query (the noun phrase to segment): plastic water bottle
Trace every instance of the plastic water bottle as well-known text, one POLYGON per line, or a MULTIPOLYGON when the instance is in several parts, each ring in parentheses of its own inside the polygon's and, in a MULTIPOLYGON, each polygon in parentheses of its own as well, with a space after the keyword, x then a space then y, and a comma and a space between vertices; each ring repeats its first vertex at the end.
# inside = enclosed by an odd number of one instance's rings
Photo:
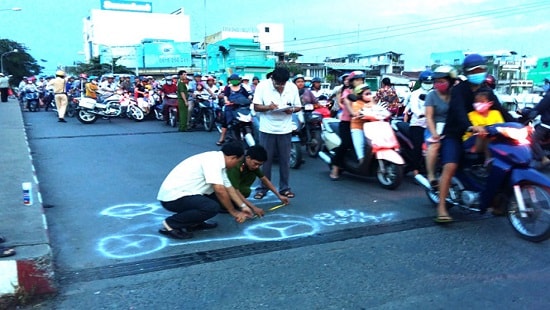
POLYGON ((24 182, 23 184, 22 182, 23 198, 23 204, 26 205, 32 205, 33 201, 32 196, 32 183, 30 182, 24 182))

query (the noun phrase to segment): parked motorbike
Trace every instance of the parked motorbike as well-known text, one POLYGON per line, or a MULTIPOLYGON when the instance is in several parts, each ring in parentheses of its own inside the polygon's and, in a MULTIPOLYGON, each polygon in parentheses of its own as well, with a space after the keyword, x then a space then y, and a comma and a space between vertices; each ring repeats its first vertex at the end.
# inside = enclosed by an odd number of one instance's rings
POLYGON ((299 133, 301 142, 305 144, 307 153, 311 157, 317 157, 318 154, 322 147, 321 131, 323 115, 318 111, 319 107, 311 103, 305 103, 304 106, 303 111, 305 123, 299 133))
MULTIPOLYGON (((474 212, 485 213, 488 207, 504 208, 509 221, 521 238, 534 242, 544 241, 550 237, 550 178, 530 167, 531 155, 528 137, 529 133, 526 127, 518 123, 502 123, 485 127, 491 140, 488 146, 493 160, 487 167, 483 167, 483 158, 474 153, 466 152, 458 170, 452 180, 448 196, 446 200, 448 206, 455 206, 474 212)), ((429 201, 435 205, 439 204, 439 193, 436 188, 432 188, 428 180, 419 173, 415 178, 425 189, 429 201)))
MULTIPOLYGON (((122 106, 120 102, 120 94, 114 94, 104 99, 102 103, 97 102, 95 99, 87 97, 81 97, 78 106, 76 115, 79 121, 85 124, 92 124, 100 117, 112 118, 121 116, 122 112, 122 106)), ((137 110, 139 108, 136 106, 137 110)))
POLYGON ((40 110, 39 99, 39 95, 37 91, 30 89, 26 90, 25 89, 25 93, 24 97, 28 110, 32 112, 36 112, 40 110))
MULTIPOLYGON (((348 150, 345 155, 341 169, 350 173, 361 176, 371 176, 375 175, 379 183, 383 188, 390 189, 396 189, 401 183, 404 176, 404 160, 398 152, 399 144, 393 131, 389 123, 386 121, 390 115, 387 110, 373 109, 362 111, 362 118, 368 121, 363 126, 363 131, 366 139, 365 148, 365 158, 360 164, 353 149, 348 150)), ((322 139, 323 139, 325 146, 318 156, 331 167, 336 149, 341 144, 341 140, 339 136, 339 120, 332 118, 324 118, 323 123, 322 139)))

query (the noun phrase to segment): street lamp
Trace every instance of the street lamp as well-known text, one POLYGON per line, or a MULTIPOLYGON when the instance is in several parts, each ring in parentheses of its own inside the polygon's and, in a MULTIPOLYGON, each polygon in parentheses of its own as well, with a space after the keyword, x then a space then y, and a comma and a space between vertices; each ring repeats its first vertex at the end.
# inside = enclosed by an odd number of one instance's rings
POLYGON ((14 49, 14 50, 6 52, 4 52, 4 53, 0 55, 0 72, 3 73, 4 73, 3 60, 5 55, 12 53, 15 53, 19 51, 16 49, 14 49))

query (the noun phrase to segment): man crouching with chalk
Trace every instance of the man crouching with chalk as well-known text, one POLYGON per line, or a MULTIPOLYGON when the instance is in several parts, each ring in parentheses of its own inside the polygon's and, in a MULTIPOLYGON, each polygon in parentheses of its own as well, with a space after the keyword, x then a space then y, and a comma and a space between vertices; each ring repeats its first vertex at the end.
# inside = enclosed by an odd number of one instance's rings
POLYGON ((232 168, 228 168, 227 173, 232 185, 237 191, 237 193, 244 202, 257 216, 262 217, 264 214, 264 210, 257 207, 247 199, 251 193, 251 187, 257 177, 261 181, 264 187, 272 191, 281 201, 283 205, 287 205, 289 203, 289 199, 279 193, 271 182, 263 173, 260 168, 263 163, 267 160, 267 153, 264 147, 260 145, 255 145, 247 149, 244 157, 239 164, 232 168))
POLYGON ((189 157, 177 165, 168 175, 163 182, 158 193, 157 198, 165 209, 177 213, 163 220, 163 228, 158 232, 174 239, 187 239, 193 237, 192 231, 215 228, 218 223, 205 221, 216 215, 220 209, 220 204, 234 217, 237 222, 242 223, 248 218, 253 218, 253 212, 233 187, 227 176, 226 169, 230 169, 240 164, 244 153, 241 143, 225 143, 220 151, 214 151, 206 152, 189 157), (240 206, 240 210, 236 209, 233 204, 240 206))

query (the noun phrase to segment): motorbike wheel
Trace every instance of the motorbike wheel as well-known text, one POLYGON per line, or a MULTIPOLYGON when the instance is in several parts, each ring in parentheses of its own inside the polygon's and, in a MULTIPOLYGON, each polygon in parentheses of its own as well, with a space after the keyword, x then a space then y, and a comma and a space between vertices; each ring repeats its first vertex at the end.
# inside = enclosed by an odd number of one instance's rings
POLYGON ((379 183, 383 188, 388 189, 394 189, 398 187, 401 183, 403 179, 404 175, 404 169, 402 165, 398 165, 389 161, 383 160, 385 170, 383 173, 378 165, 377 169, 376 173, 377 179, 379 183))
POLYGON ((290 168, 295 169, 299 169, 302 163, 302 159, 301 144, 298 142, 292 142, 291 146, 290 157, 290 168))
POLYGON ((73 104, 69 104, 67 107, 66 114, 68 117, 74 117, 76 114, 76 110, 74 105, 73 104))
POLYGON ((204 129, 209 132, 210 132, 213 130, 214 126, 214 115, 212 110, 205 110, 203 114, 203 123, 204 129))
POLYGON ((170 126, 172 127, 176 127, 177 123, 177 121, 176 117, 177 117, 176 113, 171 110, 169 112, 169 117, 168 121, 170 126))
POLYGON ((517 200, 513 194, 509 199, 507 208, 508 212, 508 218, 511 224, 521 238, 533 242, 540 242, 550 238, 550 190, 540 185, 529 183, 525 183, 520 185, 521 194, 526 210, 524 218, 519 208, 517 200))
POLYGON ((143 112, 139 107, 135 106, 129 106, 128 109, 129 109, 129 113, 131 118, 138 122, 143 121, 144 117, 144 113, 143 112))
POLYGON ((29 105, 29 109, 31 112, 35 112, 39 111, 39 103, 35 101, 31 101, 29 105))
POLYGON ((162 121, 163 120, 163 116, 162 111, 160 111, 156 109, 154 111, 155 115, 155 118, 160 121, 162 121))
POLYGON ((310 157, 317 157, 319 152, 322 148, 323 143, 322 142, 321 136, 321 132, 317 130, 315 130, 311 132, 311 141, 310 141, 306 144, 306 148, 307 152, 310 157))
POLYGON ((90 124, 94 123, 97 119, 97 115, 92 113, 87 112, 86 110, 81 109, 77 111, 76 115, 78 120, 83 123, 86 124, 90 124))

